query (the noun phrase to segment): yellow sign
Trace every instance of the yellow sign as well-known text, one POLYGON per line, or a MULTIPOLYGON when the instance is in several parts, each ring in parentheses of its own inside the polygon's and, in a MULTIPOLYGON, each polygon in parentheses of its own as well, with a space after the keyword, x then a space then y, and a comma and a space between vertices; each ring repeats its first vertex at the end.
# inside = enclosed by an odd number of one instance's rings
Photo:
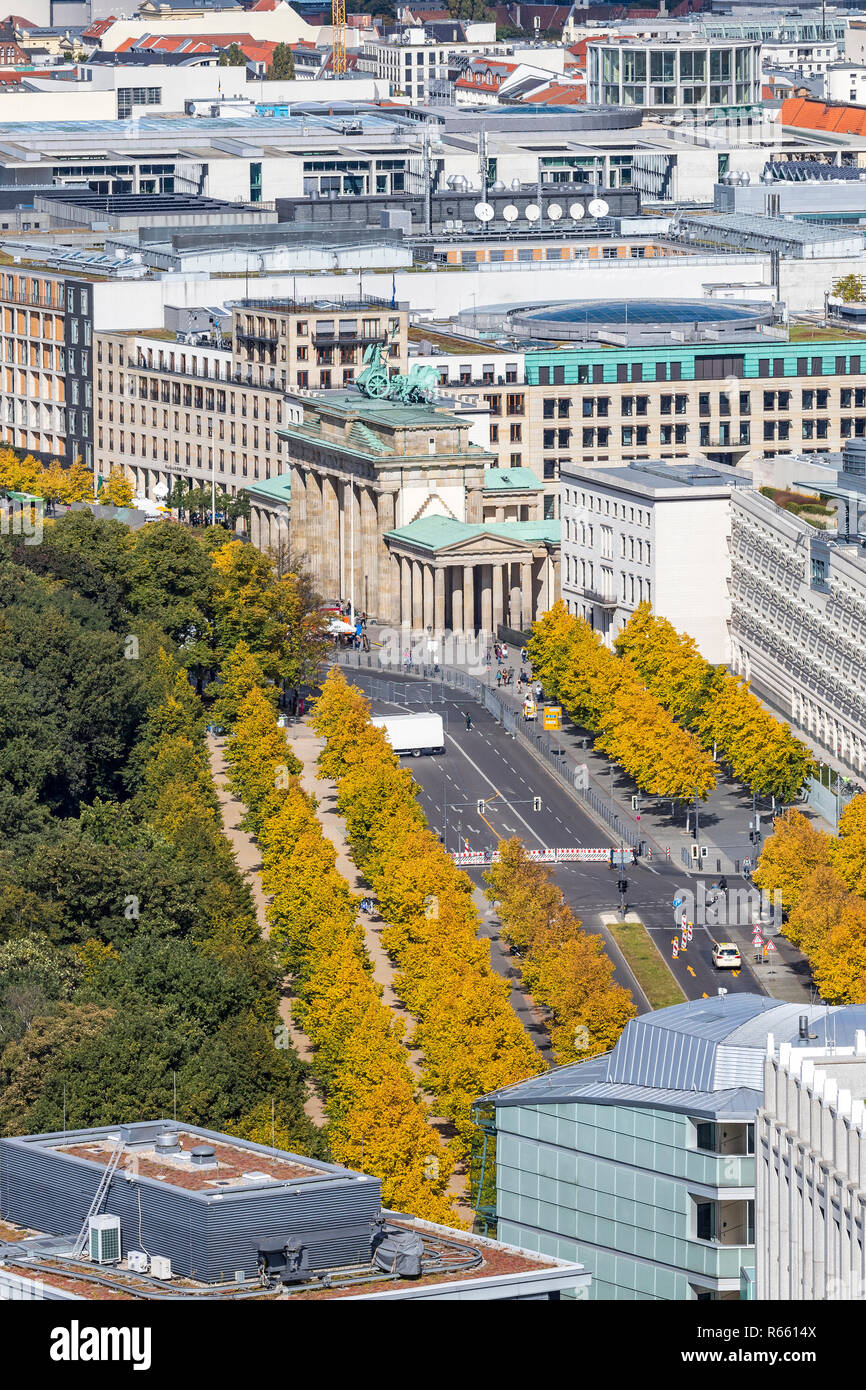
POLYGON ((545 706, 543 712, 543 726, 545 730, 554 731, 561 729, 561 707, 557 706, 545 706))

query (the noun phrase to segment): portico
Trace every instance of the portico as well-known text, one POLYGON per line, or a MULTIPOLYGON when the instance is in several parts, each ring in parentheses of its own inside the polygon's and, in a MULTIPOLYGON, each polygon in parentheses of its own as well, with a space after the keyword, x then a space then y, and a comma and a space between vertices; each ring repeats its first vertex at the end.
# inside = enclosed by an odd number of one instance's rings
POLYGON ((386 544, 400 571, 400 623, 417 628, 428 627, 470 634, 479 629, 494 633, 501 624, 517 630, 527 629, 555 600, 558 592, 559 524, 553 521, 465 524, 439 516, 430 516, 386 534, 386 544))

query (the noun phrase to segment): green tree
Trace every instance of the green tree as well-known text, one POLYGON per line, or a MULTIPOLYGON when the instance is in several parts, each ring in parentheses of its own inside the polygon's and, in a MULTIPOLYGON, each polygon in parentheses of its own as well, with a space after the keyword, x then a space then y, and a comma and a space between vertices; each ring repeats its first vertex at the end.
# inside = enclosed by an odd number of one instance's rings
POLYGON ((267 69, 266 76, 268 80, 290 80, 295 78, 295 67, 292 49, 288 43, 280 42, 276 46, 273 52, 271 63, 267 69))
POLYGON ((228 47, 223 49, 220 55, 218 62, 218 66, 237 66, 242 67, 247 65, 248 60, 245 54, 237 42, 233 41, 228 47))
POLYGON ((864 276, 854 273, 849 273, 833 282, 831 294, 845 302, 862 302, 864 298, 864 276))

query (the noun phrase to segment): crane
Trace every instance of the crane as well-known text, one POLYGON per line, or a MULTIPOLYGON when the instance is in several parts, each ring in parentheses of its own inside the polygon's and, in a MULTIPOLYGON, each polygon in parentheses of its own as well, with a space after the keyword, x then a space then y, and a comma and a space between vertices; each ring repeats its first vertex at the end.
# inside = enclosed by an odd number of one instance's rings
POLYGON ((331 10, 333 41, 332 58, 332 69, 335 76, 343 76, 347 70, 346 45, 346 9, 345 0, 331 0, 331 10))

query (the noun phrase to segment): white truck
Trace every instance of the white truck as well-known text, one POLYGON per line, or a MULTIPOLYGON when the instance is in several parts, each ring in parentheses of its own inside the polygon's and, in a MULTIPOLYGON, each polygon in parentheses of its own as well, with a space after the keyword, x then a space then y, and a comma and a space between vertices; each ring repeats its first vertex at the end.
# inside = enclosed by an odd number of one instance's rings
POLYGON ((443 753, 445 750, 443 721, 440 715, 425 713, 374 717, 371 722, 376 726, 382 728, 395 753, 417 756, 424 754, 443 753))

